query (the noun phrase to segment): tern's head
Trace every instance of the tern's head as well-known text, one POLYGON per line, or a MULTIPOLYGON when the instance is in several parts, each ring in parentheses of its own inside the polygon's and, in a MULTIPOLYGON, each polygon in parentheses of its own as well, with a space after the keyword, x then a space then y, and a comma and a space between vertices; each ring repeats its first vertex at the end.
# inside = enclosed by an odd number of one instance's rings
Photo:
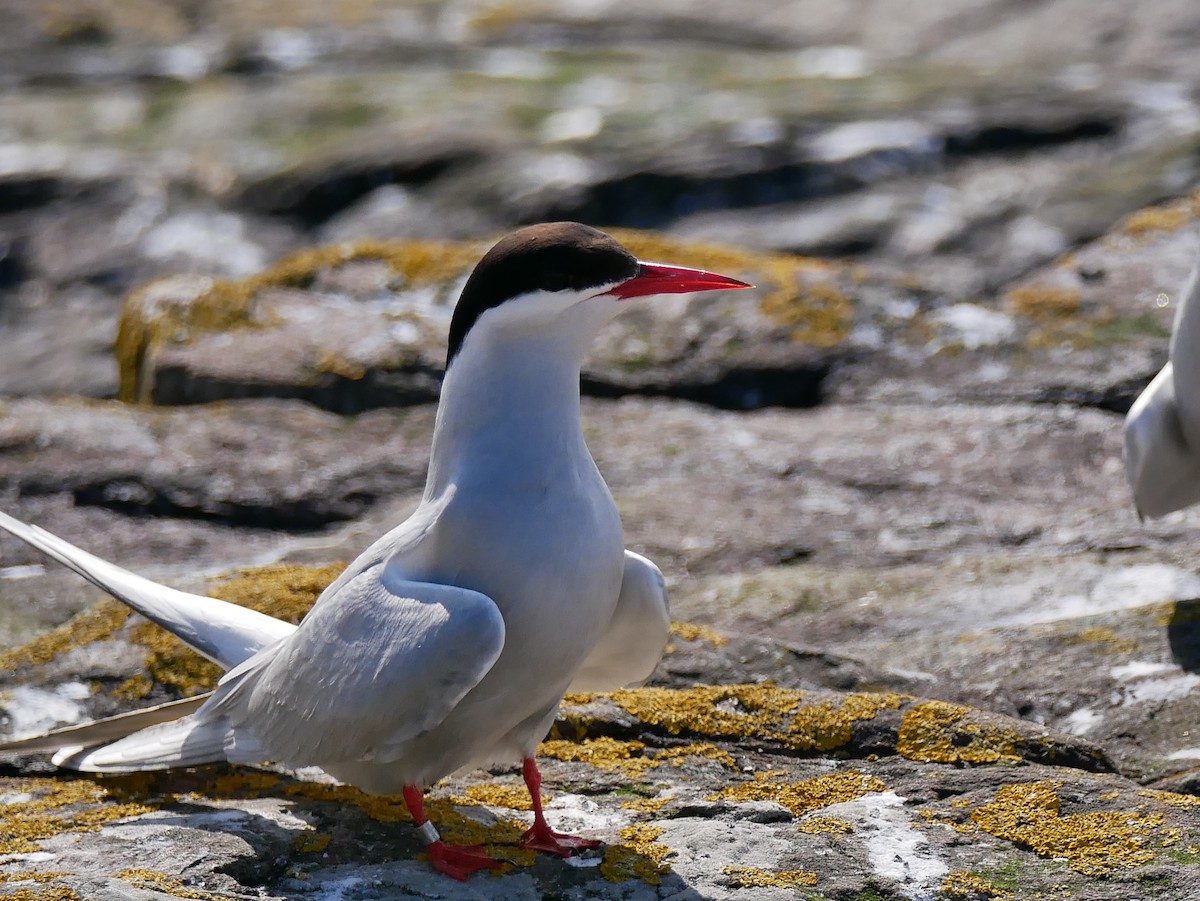
POLYGON ((567 335, 575 329, 591 330, 619 310, 619 302, 632 297, 752 287, 744 282, 705 271, 639 261, 608 234, 578 223, 559 222, 532 226, 510 233, 485 254, 468 279, 454 311, 450 327, 447 366, 451 364, 472 333, 479 331, 520 335, 525 337, 567 335))

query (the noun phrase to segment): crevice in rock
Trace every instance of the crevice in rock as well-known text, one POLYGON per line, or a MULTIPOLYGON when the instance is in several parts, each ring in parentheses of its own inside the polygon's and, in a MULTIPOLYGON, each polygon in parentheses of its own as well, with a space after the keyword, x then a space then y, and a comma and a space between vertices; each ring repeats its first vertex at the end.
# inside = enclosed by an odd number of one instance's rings
POLYGON ((944 152, 948 157, 1008 154, 1052 148, 1079 141, 1093 140, 1111 136, 1119 130, 1120 122, 1097 118, 1093 118, 1065 124, 1058 127, 1040 127, 1023 124, 985 126, 977 130, 947 136, 944 141, 944 152))
POLYGON ((591 376, 582 376, 581 385, 584 395, 603 398, 615 398, 630 395, 679 399, 727 410, 744 411, 773 407, 806 409, 819 406, 824 399, 823 384, 833 367, 828 362, 805 367, 733 367, 710 380, 681 382, 668 384, 622 385, 591 376))
POLYGON ((352 490, 333 497, 274 500, 262 503, 204 497, 183 488, 160 486, 135 478, 99 481, 74 487, 72 494, 75 506, 100 507, 127 515, 211 521, 237 527, 273 529, 295 533, 317 531, 333 523, 347 521, 361 516, 378 498, 376 491, 352 490))
MULTIPOLYGON (((324 410, 341 415, 355 415, 372 409, 413 406, 438 401, 442 371, 432 367, 415 366, 397 370, 370 370, 357 379, 326 373, 308 385, 228 379, 194 373, 184 367, 162 367, 156 371, 150 402, 164 406, 181 406, 236 399, 269 398, 302 400, 324 410)), ((823 385, 833 366, 825 362, 807 367, 735 367, 706 380, 633 384, 625 384, 592 375, 581 376, 581 391, 586 396, 613 399, 631 395, 685 400, 721 409, 743 411, 772 407, 808 409, 820 405, 824 400, 823 385)))
POLYGON ((844 166, 827 166, 810 163, 789 163, 768 168, 722 176, 710 174, 690 175, 649 172, 637 172, 596 184, 581 193, 576 202, 562 202, 530 212, 520 224, 528 224, 545 219, 570 219, 616 226, 650 229, 662 228, 685 216, 708 211, 762 206, 828 197, 862 187, 865 182, 844 166))
POLYGON ((61 179, 51 176, 28 175, 30 176, 0 179, 0 214, 10 213, 44 206, 59 197, 62 193, 61 179))
POLYGON ((435 368, 414 366, 396 370, 369 370, 358 380, 326 372, 308 385, 243 381, 196 374, 182 367, 163 367, 156 372, 151 397, 152 404, 168 406, 199 404, 230 399, 269 398, 303 400, 321 409, 343 415, 353 415, 381 407, 402 407, 435 402, 440 394, 441 371, 435 368))
POLYGON ((305 229, 314 229, 376 189, 389 184, 421 185, 440 177, 450 170, 479 160, 479 153, 453 149, 448 152, 410 160, 377 162, 358 164, 337 163, 323 169, 299 172, 285 172, 248 186, 234 204, 239 209, 291 219, 305 229))
POLYGON ((1064 404, 1073 406, 1098 409, 1124 416, 1137 398, 1145 389, 1153 376, 1136 378, 1094 388, 1072 387, 1048 387, 1029 400, 1035 403, 1064 404))

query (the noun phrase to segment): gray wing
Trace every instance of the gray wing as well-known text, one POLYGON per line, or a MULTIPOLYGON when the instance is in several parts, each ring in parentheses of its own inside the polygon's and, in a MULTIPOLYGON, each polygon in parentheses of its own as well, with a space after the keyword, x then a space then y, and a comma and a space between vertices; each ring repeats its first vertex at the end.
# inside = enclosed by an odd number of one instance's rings
POLYGON ((626 550, 624 574, 618 603, 608 627, 574 676, 569 691, 603 691, 640 684, 648 679, 660 660, 669 635, 670 621, 668 601, 663 576, 657 566, 642 556, 626 550))
POLYGON ((505 625, 497 606, 485 594, 453 586, 405 580, 392 576, 382 564, 361 571, 314 607, 293 635, 225 677, 207 713, 225 718, 249 746, 261 748, 264 757, 296 764, 326 764, 347 761, 396 759, 404 742, 438 724, 489 671, 504 647, 505 625))

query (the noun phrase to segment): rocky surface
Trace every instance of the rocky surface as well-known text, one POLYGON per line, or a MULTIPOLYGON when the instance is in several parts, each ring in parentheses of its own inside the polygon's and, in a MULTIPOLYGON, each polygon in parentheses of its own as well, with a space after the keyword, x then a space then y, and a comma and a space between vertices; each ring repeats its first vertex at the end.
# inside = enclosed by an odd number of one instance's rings
MULTIPOLYGON (((409 512, 421 492, 450 305, 468 268, 494 234, 518 223, 567 215, 612 228, 640 254, 744 275, 755 293, 633 306, 600 340, 584 377, 587 440, 621 507, 629 541, 666 570, 677 632, 649 691, 569 702, 543 750, 554 824, 602 837, 609 846, 579 867, 518 852, 513 824, 527 817, 515 771, 469 775, 435 789, 437 817, 451 835, 498 844, 513 869, 460 886, 430 872, 397 805, 327 785, 319 774, 217 768, 120 781, 53 777, 40 758, 10 761, 0 775, 0 893, 23 899, 500 897, 933 899, 1189 897, 1200 847, 1200 613, 1195 512, 1139 524, 1120 473, 1120 415, 1163 362, 1177 294, 1200 249, 1200 119, 1196 5, 1182 2, 930 5, 531 3, 32 3, 0 2, 0 505, 144 574, 296 617, 336 567, 409 512)), ((198 692, 216 673, 14 540, 0 536, 3 734, 17 734, 198 692)))

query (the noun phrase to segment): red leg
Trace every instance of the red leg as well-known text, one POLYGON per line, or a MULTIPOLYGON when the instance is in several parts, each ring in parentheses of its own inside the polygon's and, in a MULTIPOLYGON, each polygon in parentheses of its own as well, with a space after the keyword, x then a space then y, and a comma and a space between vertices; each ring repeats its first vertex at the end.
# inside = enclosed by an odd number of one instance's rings
POLYGON ((414 786, 404 786, 403 797, 420 835, 426 844, 426 849, 430 862, 437 871, 465 882, 473 872, 482 869, 493 869, 501 866, 501 862, 487 856, 480 846, 465 846, 445 845, 424 813, 422 790, 414 786))
POLYGON ((520 843, 522 847, 542 851, 564 857, 569 857, 577 850, 593 850, 601 847, 603 842, 553 831, 549 826, 544 815, 541 797, 541 778, 534 759, 528 756, 523 763, 523 776, 531 797, 534 816, 534 825, 524 833, 520 843))

